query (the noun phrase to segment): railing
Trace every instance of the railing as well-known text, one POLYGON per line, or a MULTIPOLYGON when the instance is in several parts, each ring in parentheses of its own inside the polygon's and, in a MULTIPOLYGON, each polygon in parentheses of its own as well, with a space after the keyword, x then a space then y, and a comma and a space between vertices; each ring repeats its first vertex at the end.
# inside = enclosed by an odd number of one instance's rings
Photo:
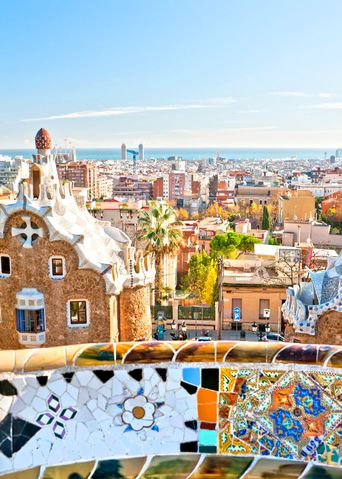
POLYGON ((156 306, 151 306, 151 313, 152 319, 155 319, 158 315, 159 312, 162 312, 164 315, 166 319, 173 319, 173 311, 172 306, 158 305, 154 305, 156 306))
POLYGON ((178 311, 178 320, 196 320, 215 321, 215 308, 206 306, 200 307, 202 306, 179 306, 178 311))
POLYGON ((35 333, 25 332, 18 332, 18 339, 19 343, 27 347, 33 347, 41 345, 45 343, 46 339, 46 333, 44 332, 35 333))

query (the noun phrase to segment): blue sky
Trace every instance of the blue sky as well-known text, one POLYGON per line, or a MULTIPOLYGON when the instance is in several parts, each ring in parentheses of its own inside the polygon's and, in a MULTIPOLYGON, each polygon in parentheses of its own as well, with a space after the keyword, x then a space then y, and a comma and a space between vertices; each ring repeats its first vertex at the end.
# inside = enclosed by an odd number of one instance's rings
POLYGON ((1 0, 0 5, 0 148, 31 147, 36 130, 43 126, 51 132, 56 143, 62 145, 67 137, 79 147, 118 147, 123 141, 132 146, 142 142, 148 147, 196 146, 201 147, 342 147, 342 37, 341 33, 342 1, 338 0, 31 0, 1 0))

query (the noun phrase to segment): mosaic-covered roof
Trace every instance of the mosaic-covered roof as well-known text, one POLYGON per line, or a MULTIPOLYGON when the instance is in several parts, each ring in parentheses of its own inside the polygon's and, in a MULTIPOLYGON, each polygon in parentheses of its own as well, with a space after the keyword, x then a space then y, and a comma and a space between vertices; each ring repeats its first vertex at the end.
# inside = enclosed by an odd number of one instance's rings
POLYGON ((329 263, 327 270, 323 271, 316 272, 310 271, 310 277, 314 287, 318 302, 318 304, 322 304, 327 303, 335 298, 337 295, 342 276, 342 251, 334 262, 329 263))
MULTIPOLYGON (((22 245, 26 248, 32 248, 31 213, 41 218, 48 228, 50 241, 65 241, 72 245, 78 254, 80 268, 86 269, 90 268, 102 274, 106 284, 107 294, 119 294, 124 287, 144 286, 153 282, 155 273, 151 255, 143 257, 141 252, 136 253, 127 234, 118 228, 111 226, 110 222, 100 221, 90 214, 87 209, 78 205, 71 191, 71 184, 60 185, 54 155, 44 151, 44 155, 34 155, 35 162, 34 167, 39 169, 40 174, 39 197, 34 197, 32 185, 25 183, 20 184, 19 193, 14 202, 5 204, 0 210, 0 238, 4 237, 6 224, 10 216, 19 212, 24 212, 22 218, 25 228, 12 228, 11 235, 16 236, 24 233, 28 240, 22 245)), ((49 133, 42 128, 36 135, 36 145, 39 150, 46 150, 50 148, 51 138, 49 133)), ((39 237, 43 237, 43 229, 35 232, 39 237)), ((39 240, 37 246, 39 248, 39 240)))

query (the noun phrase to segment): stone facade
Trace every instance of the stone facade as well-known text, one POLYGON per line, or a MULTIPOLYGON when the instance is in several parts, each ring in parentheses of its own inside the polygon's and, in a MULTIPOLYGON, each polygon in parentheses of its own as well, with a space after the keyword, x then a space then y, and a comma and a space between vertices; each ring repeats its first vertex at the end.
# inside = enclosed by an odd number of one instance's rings
POLYGON ((10 232, 12 227, 20 227, 23 222, 22 215, 28 213, 23 211, 13 215, 6 221, 4 238, 0 240, 0 252, 11 257, 11 276, 7 278, 0 278, 0 301, 2 313, 2 320, 0 324, 0 348, 9 349, 20 347, 16 331, 16 293, 23 288, 35 288, 44 294, 45 300, 46 326, 46 346, 64 345, 85 342, 105 341, 110 339, 110 322, 117 319, 110 316, 109 303, 110 298, 107 294, 103 277, 91 269, 78 269, 78 257, 72 246, 64 241, 51 242, 48 238, 48 230, 43 220, 36 215, 31 215, 32 221, 44 230, 44 238, 39 238, 32 249, 24 249, 18 237, 13 237, 10 232), (67 324, 67 302, 72 299, 86 299, 89 303, 89 311, 90 323, 88 327, 78 327, 70 328, 67 324), (54 280, 49 277, 49 258, 53 256, 62 256, 65 260, 66 276, 62 279, 54 280))
POLYGON ((119 324, 120 338, 125 338, 124 341, 141 340, 152 336, 152 324, 150 318, 150 290, 145 287, 138 287, 128 290, 129 289, 124 289, 120 296, 120 322, 119 324))
POLYGON ((60 186, 54 158, 49 149, 41 149, 41 144, 51 144, 51 138, 43 128, 36 137, 38 151, 31 169, 30 183, 21 183, 18 196, 14 202, 0 205, 0 348, 16 349, 21 347, 56 346, 83 343, 151 338, 150 291, 154 278, 154 265, 150 256, 144 257, 131 246, 131 240, 123 231, 93 217, 83 208, 78 205, 71 193, 70 185, 60 186))

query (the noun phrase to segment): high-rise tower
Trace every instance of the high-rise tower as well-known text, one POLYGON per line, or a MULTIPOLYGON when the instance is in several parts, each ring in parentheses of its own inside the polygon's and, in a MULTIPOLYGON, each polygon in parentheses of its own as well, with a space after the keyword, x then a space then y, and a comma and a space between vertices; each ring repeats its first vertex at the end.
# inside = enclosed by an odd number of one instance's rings
POLYGON ((144 148, 143 144, 139 144, 139 160, 142 161, 144 160, 144 148))
POLYGON ((127 160, 127 149, 125 144, 122 144, 121 147, 121 159, 123 160, 127 160))

